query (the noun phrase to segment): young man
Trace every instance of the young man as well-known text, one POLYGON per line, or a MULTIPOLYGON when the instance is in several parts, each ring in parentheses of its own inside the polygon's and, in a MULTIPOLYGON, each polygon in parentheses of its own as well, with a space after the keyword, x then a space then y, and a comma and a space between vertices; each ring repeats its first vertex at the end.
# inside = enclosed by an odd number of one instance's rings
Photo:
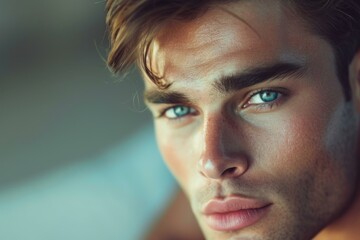
POLYGON ((170 0, 108 0, 108 21, 111 37, 111 50, 109 56, 109 65, 116 71, 122 71, 136 61, 143 73, 146 87, 145 100, 154 115, 159 147, 167 164, 177 179, 190 202, 192 210, 203 232, 207 239, 358 239, 360 235, 359 155, 360 71, 360 3, 356 0, 287 0, 188 1, 170 0))

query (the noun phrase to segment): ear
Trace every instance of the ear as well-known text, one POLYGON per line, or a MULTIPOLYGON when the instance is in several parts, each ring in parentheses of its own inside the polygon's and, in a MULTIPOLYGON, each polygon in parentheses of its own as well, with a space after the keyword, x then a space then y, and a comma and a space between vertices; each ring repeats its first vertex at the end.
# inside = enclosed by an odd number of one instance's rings
POLYGON ((357 111, 360 113, 360 49, 355 55, 349 67, 349 78, 350 82, 351 90, 353 101, 357 111))

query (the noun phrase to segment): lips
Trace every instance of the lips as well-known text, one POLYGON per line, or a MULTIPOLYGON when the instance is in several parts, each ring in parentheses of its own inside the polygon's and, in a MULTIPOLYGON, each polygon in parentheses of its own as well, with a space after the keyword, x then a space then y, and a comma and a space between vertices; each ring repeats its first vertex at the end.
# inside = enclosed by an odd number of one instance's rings
POLYGON ((258 200, 235 196, 222 199, 215 199, 211 200, 205 205, 203 209, 203 213, 205 217, 206 222, 210 228, 219 231, 232 231, 239 230, 254 224, 264 217, 270 208, 271 203, 266 202, 258 200))

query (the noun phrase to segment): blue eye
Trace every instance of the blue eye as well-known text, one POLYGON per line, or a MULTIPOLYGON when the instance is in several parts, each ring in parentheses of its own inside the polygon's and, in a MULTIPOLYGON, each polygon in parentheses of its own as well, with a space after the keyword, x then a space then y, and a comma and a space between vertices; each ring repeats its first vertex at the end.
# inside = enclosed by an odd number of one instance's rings
POLYGON ((179 105, 180 106, 176 106, 166 109, 163 115, 167 118, 170 119, 175 119, 179 118, 184 117, 195 112, 195 109, 194 109, 190 107, 179 105))
POLYGON ((256 105, 259 104, 270 103, 276 101, 281 95, 281 93, 275 91, 267 90, 263 90, 265 91, 261 91, 252 96, 248 102, 248 104, 252 104, 256 105))

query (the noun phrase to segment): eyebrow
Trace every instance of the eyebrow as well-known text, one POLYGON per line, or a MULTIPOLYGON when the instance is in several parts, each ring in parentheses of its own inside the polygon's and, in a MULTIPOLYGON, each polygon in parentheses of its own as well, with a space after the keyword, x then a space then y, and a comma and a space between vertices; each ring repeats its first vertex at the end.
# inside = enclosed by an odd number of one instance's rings
POLYGON ((279 62, 271 65, 258 67, 246 70, 243 73, 223 77, 218 81, 214 82, 214 87, 219 91, 223 93, 227 93, 240 90, 245 88, 265 82, 277 79, 284 79, 296 75, 300 75, 305 71, 304 67, 298 64, 290 63, 279 62))
POLYGON ((166 92, 158 90, 146 90, 144 94, 144 98, 147 103, 158 104, 167 104, 186 103, 190 103, 191 101, 185 94, 173 91, 170 91, 166 92))
MULTIPOLYGON (((219 80, 215 81, 214 86, 219 92, 224 93, 229 93, 243 89, 260 83, 277 79, 283 79, 295 75, 301 75, 305 70, 303 66, 298 64, 283 62, 279 62, 274 64, 248 69, 238 74, 227 76, 222 76, 219 80)), ((166 90, 159 90, 146 90, 144 94, 145 101, 149 103, 156 104, 167 104, 188 103, 192 102, 190 98, 184 94, 176 91, 166 90)))

